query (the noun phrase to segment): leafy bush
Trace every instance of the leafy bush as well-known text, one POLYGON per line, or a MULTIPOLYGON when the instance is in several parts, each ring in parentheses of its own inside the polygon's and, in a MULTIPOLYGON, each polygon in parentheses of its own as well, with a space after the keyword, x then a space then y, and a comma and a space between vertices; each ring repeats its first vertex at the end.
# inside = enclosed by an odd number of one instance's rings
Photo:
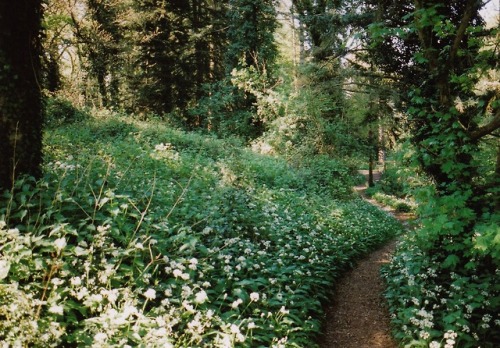
POLYGON ((500 339, 500 286, 498 282, 498 268, 486 266, 488 263, 476 256, 464 261, 469 265, 465 268, 459 266, 451 271, 442 268, 442 254, 433 255, 423 250, 418 246, 418 232, 410 234, 402 240, 389 266, 385 267, 384 274, 388 285, 386 294, 393 317, 392 322, 394 326, 395 337, 410 347, 496 347, 500 339))
POLYGON ((500 286, 497 280, 499 275, 500 263, 498 256, 498 245, 492 236, 498 236, 499 216, 488 214, 478 217, 466 203, 471 193, 465 192, 448 195, 437 195, 433 188, 421 189, 417 198, 420 202, 418 212, 421 228, 404 238, 391 263, 385 271, 388 285, 387 295, 391 308, 396 336, 410 347, 495 347, 500 338, 500 286))
POLYGON ((368 196, 380 203, 386 206, 392 207, 394 209, 398 212, 415 212, 417 207, 416 203, 409 199, 403 199, 393 196, 385 194, 379 191, 381 189, 377 187, 368 188, 366 192, 368 196))
POLYGON ((55 127, 59 126, 63 124, 71 123, 81 121, 88 117, 86 113, 79 109, 74 106, 70 101, 60 97, 46 97, 44 100, 44 119, 45 125, 51 127, 55 127))
POLYGON ((344 163, 338 160, 333 159, 325 155, 316 156, 305 159, 302 163, 303 173, 308 190, 316 192, 325 192, 325 190, 336 197, 343 198, 349 197, 352 193, 352 187, 355 183, 354 178, 354 168, 350 168, 344 163))
POLYGON ((397 202, 395 206, 395 210, 398 212, 405 212, 407 213, 412 211, 412 206, 409 204, 405 202, 397 202))

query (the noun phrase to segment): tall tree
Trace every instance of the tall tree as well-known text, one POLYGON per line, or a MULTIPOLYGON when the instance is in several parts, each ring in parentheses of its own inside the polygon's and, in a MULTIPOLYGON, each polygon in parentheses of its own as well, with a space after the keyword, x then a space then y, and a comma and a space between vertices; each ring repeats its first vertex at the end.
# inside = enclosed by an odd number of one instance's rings
POLYGON ((142 71, 138 74, 137 84, 140 95, 139 103, 143 108, 160 114, 169 113, 177 109, 183 110, 201 97, 203 90, 203 85, 221 76, 220 72, 221 52, 226 43, 223 32, 225 24, 221 25, 220 20, 225 12, 225 1, 194 0, 184 1, 135 0, 139 15, 138 28, 141 34, 138 43, 140 52, 137 58, 142 71))
POLYGON ((0 187, 5 188, 11 187, 16 177, 23 174, 37 176, 41 175, 42 147, 42 128, 41 95, 39 83, 41 26, 42 9, 41 0, 20 0, 16 1, 0 1, 0 187))
POLYGON ((470 253, 476 223, 482 219, 490 220, 498 208, 500 173, 492 158, 485 160, 484 146, 498 146, 498 132, 500 128, 500 112, 498 90, 491 89, 480 92, 477 87, 479 81, 492 69, 498 69, 497 28, 486 30, 478 11, 484 5, 482 0, 433 0, 414 0, 411 5, 403 5, 396 1, 378 0, 384 7, 383 18, 372 26, 376 59, 387 72, 399 76, 404 91, 408 93, 405 109, 409 115, 411 139, 416 149, 415 155, 425 172, 435 180, 436 193, 428 211, 431 223, 424 232, 429 247, 448 251, 446 266, 454 266, 465 254, 470 253), (395 12, 401 13, 397 26, 393 18, 395 12), (443 224, 445 216, 448 222, 443 224), (391 60, 399 62, 394 65, 391 60))
POLYGON ((277 26, 276 0, 230 0, 227 14, 228 30, 228 47, 225 55, 226 61, 227 77, 239 88, 233 91, 235 109, 239 110, 241 115, 245 115, 238 121, 246 124, 240 125, 241 129, 245 129, 250 137, 259 136, 264 130, 263 118, 257 117, 257 104, 260 97, 267 94, 267 90, 274 82, 275 65, 278 53, 274 36, 277 26))
POLYGON ((72 26, 79 50, 81 68, 85 70, 87 79, 88 85, 97 87, 95 92, 86 90, 87 98, 100 99, 100 104, 105 107, 117 104, 119 79, 123 72, 123 57, 121 44, 123 40, 123 28, 119 25, 121 12, 131 4, 124 0, 77 0, 65 4, 71 18, 72 26))
POLYGON ((253 66, 261 74, 270 73, 277 56, 277 49, 274 38, 274 34, 277 27, 275 1, 273 0, 231 0, 228 14, 228 20, 229 26, 228 30, 229 46, 226 56, 229 73, 233 68, 253 66))

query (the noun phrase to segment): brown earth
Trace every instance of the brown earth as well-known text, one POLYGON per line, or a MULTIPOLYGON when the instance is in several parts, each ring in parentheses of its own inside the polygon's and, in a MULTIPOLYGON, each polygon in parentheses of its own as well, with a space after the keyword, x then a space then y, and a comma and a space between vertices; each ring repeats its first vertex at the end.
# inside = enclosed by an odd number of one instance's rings
MULTIPOLYGON (((397 241, 393 240, 358 262, 356 266, 342 277, 336 285, 331 303, 325 308, 326 314, 324 325, 323 334, 319 343, 321 348, 394 348, 399 347, 390 334, 390 317, 383 295, 384 285, 380 275, 380 269, 382 265, 389 262, 390 255, 395 248, 397 241)), ((411 214, 397 213, 386 207, 382 207, 376 202, 367 198, 364 194, 367 186, 354 187, 367 201, 389 212, 396 218, 406 225, 411 218, 411 214)), ((374 172, 374 180, 377 181, 380 177, 380 172, 374 172)), ((359 173, 367 175, 367 171, 361 172, 359 173)))

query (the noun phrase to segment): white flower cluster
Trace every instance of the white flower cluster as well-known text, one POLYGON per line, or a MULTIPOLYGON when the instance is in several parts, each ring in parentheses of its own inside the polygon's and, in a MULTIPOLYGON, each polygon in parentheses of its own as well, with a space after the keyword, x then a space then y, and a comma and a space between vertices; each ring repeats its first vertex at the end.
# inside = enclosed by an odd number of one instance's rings
POLYGON ((155 146, 154 151, 151 155, 151 157, 158 160, 165 159, 173 161, 177 161, 181 158, 179 154, 175 149, 173 145, 169 143, 161 143, 156 145, 155 146))
POLYGON ((432 348, 442 347, 447 348, 455 347, 457 343, 465 337, 469 340, 480 340, 481 335, 486 335, 498 314, 484 311, 490 308, 491 298, 495 296, 488 283, 483 284, 479 277, 461 275, 457 272, 449 272, 449 284, 442 281, 443 275, 437 276, 437 266, 433 261, 419 251, 412 239, 408 239, 405 243, 400 245, 404 248, 397 254, 390 266, 388 277, 390 291, 397 294, 398 301, 402 301, 407 308, 402 307, 393 314, 393 319, 402 323, 401 330, 407 336, 427 343, 432 348), (439 331, 435 328, 442 326, 448 320, 454 320, 453 330, 446 331, 439 338, 439 331), (474 319, 479 311, 482 315, 481 320, 474 319), (419 260, 418 267, 414 267, 415 259, 419 260), (412 290, 408 291, 399 292, 406 289, 412 290), (409 317, 408 312, 414 313, 409 317))

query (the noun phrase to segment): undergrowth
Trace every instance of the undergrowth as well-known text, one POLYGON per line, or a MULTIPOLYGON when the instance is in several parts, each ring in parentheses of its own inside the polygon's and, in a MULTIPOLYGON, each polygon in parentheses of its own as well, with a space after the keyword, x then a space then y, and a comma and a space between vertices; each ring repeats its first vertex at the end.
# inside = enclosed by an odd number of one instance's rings
POLYGON ((130 118, 103 114, 47 130, 45 137, 45 177, 37 183, 28 178, 18 180, 13 190, 2 194, 0 208, 0 341, 12 346, 179 347, 311 347, 320 331, 322 304, 338 274, 358 257, 396 235, 400 226, 384 213, 351 196, 351 172, 342 163, 320 158, 301 166, 290 166, 285 160, 251 153, 237 140, 223 140, 172 130, 155 121, 141 122, 130 118))
POLYGON ((413 232, 406 236, 399 245, 389 266, 383 270, 387 283, 386 297, 389 303, 395 337, 409 347, 451 348, 456 347, 481 347, 491 348, 496 347, 500 339, 500 319, 499 315, 500 303, 500 286, 498 282, 500 270, 492 265, 488 267, 477 257, 469 258, 467 267, 457 267, 451 270, 442 266, 442 254, 430 254, 419 247, 418 235, 413 232))
POLYGON ((500 340, 500 286, 498 281, 500 274, 500 216, 496 214, 475 215, 465 203, 467 195, 435 195, 431 181, 424 178, 403 158, 411 159, 411 147, 402 153, 399 162, 405 164, 399 169, 392 164, 374 195, 392 205, 401 202, 418 202, 413 207, 417 216, 417 228, 402 237, 390 263, 383 271, 387 284, 386 295, 392 315, 393 335, 406 347, 455 348, 481 347, 486 348, 497 347, 500 340), (415 200, 406 201, 401 199, 412 193, 415 200), (473 226, 472 232, 468 232, 467 226, 473 226))

